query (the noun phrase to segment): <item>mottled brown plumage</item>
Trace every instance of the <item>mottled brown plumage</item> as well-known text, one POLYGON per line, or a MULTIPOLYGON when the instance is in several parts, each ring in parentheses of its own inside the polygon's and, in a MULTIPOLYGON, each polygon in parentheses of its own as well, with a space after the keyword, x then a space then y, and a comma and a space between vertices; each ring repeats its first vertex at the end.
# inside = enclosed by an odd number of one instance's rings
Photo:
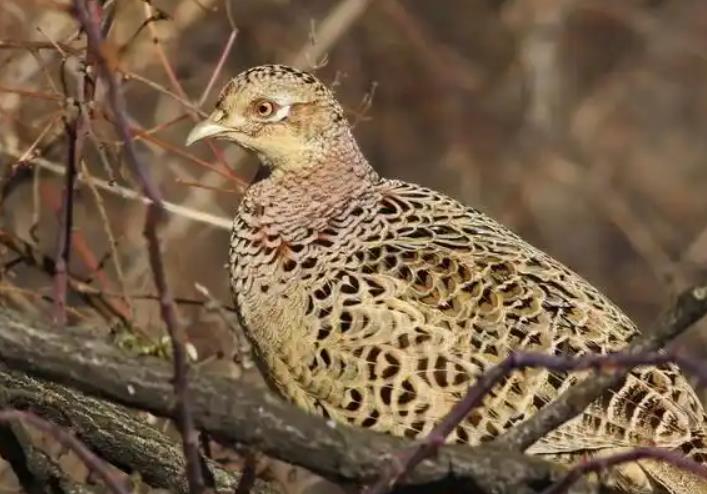
MULTIPOLYGON (((251 69, 234 78, 222 92, 213 115, 190 133, 189 143, 204 137, 224 137, 256 152, 271 174, 250 186, 238 208, 231 241, 230 270, 234 300, 269 379, 279 392, 302 408, 346 423, 413 438, 429 432, 480 374, 516 349, 567 355, 619 351, 638 333, 635 326, 618 308, 582 278, 490 218, 438 192, 404 182, 380 178, 364 158, 332 93, 311 75, 285 66, 268 65, 251 69)), ((619 391, 607 393, 583 413, 533 445, 528 452, 571 463, 585 455, 610 454, 633 446, 651 444, 684 451, 703 463, 704 412, 698 398, 675 366, 641 368, 633 372, 619 391)), ((587 373, 564 374, 538 369, 515 373, 486 397, 484 409, 475 410, 455 431, 449 440, 472 444, 486 441, 529 417, 587 373)), ((644 461, 613 470, 606 481, 625 492, 686 494, 707 491, 706 483, 667 465, 644 461)))

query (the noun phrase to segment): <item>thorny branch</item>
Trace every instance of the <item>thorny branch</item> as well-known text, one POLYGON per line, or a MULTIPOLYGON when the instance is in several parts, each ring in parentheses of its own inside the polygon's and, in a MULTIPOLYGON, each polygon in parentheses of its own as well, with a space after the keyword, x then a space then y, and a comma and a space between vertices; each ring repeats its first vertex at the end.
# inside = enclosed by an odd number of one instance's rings
POLYGON ((190 409, 187 378, 188 370, 188 357, 186 351, 186 335, 178 320, 176 308, 167 283, 162 256, 162 249, 157 230, 163 218, 164 208, 160 191, 153 182, 146 167, 142 162, 137 153, 130 128, 125 101, 121 92, 119 82, 104 54, 104 41, 97 22, 91 14, 87 0, 75 0, 74 5, 76 15, 86 33, 89 51, 93 56, 108 87, 108 98, 118 132, 123 142, 128 163, 139 182, 145 195, 152 201, 147 210, 144 232, 148 245, 148 253, 156 287, 160 296, 160 305, 162 316, 170 336, 174 366, 174 387, 177 398, 176 405, 176 418, 181 434, 187 465, 188 480, 191 494, 197 494, 203 491, 204 485, 198 441, 198 434, 194 427, 190 409))

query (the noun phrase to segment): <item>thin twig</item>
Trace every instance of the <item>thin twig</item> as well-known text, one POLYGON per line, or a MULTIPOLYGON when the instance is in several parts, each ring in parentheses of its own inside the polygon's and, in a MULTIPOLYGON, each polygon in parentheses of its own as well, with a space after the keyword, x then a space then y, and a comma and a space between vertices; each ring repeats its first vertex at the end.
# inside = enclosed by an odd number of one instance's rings
POLYGON ((100 194, 92 176, 89 171, 84 161, 81 161, 82 172, 94 198, 95 203, 103 225, 106 236, 108 240, 111 256, 122 298, 126 305, 132 318, 133 312, 133 308, 127 293, 127 287, 121 260, 117 248, 117 241, 113 233, 101 194, 100 194))
MULTIPOLYGON (((607 390, 621 383, 628 372, 626 368, 609 375, 599 375, 593 379, 584 381, 562 393, 557 399, 540 410, 533 416, 498 437, 494 442, 500 446, 523 451, 548 433, 580 413, 607 390)), ((707 284, 702 284, 683 291, 674 303, 659 319, 655 326, 626 348, 625 353, 636 354, 659 351, 707 313, 707 284)))
POLYGON ((68 280, 67 273, 70 258, 73 221, 73 212, 76 169, 76 164, 81 152, 80 135, 82 125, 77 117, 71 122, 66 122, 65 126, 68 143, 65 183, 60 211, 60 218, 57 236, 54 281, 54 305, 53 318, 55 323, 61 326, 66 325, 66 297, 68 280))
POLYGON ((53 49, 62 52, 67 52, 71 54, 80 54, 80 49, 71 46, 67 44, 50 41, 44 42, 40 41, 14 40, 9 39, 7 40, 0 40, 0 50, 9 49, 45 50, 47 49, 51 50, 53 49))
POLYGON ((125 82, 135 80, 157 91, 170 97, 192 112, 196 112, 200 117, 204 118, 208 116, 207 114, 196 107, 193 103, 170 90, 158 83, 135 72, 125 71, 123 73, 125 82))
MULTIPOLYGON (((189 100, 188 96, 176 76, 175 72, 170 63, 160 39, 154 22, 148 25, 153 41, 153 45, 163 68, 171 85, 178 96, 184 100, 189 100)), ((222 150, 215 146, 214 142, 208 141, 207 145, 222 169, 221 172, 227 175, 235 175, 227 165, 222 150)), ((144 8, 146 19, 151 15, 153 7, 147 0, 144 4, 144 8)), ((191 110, 191 116, 194 121, 199 121, 199 110, 191 110)))
POLYGON ((615 466, 644 459, 658 460, 672 465, 680 469, 691 473, 698 477, 707 480, 707 466, 701 464, 684 456, 679 452, 653 447, 639 447, 628 451, 604 457, 597 457, 581 462, 571 469, 562 480, 545 490, 541 494, 565 494, 571 486, 587 473, 604 471, 615 466))
POLYGON ((240 364, 246 369, 252 368, 254 364, 251 345, 247 338, 244 330, 234 313, 223 306, 221 302, 213 296, 205 286, 195 282, 195 289, 208 300, 204 307, 208 310, 214 310, 217 312, 224 323, 230 330, 234 338, 237 355, 240 364))
MULTIPOLYGON (((223 230, 230 231, 232 224, 232 219, 207 213, 173 203, 163 200, 162 203, 166 211, 189 220, 223 230)), ((112 184, 99 178, 93 177, 92 181, 97 188, 104 191, 127 200, 138 201, 146 205, 152 204, 150 199, 131 189, 116 184, 112 184)), ((65 167, 41 157, 34 157, 31 162, 39 169, 42 169, 58 175, 65 175, 65 167)), ((9 149, 6 151, 13 156, 19 155, 15 150, 9 149)), ((80 175, 77 179, 81 182, 85 182, 86 178, 80 175)))
POLYGON ((108 100, 114 116, 116 128, 124 143, 126 158, 133 172, 138 179, 144 193, 151 201, 147 211, 144 232, 148 245, 148 253, 156 287, 160 296, 160 305, 162 317, 169 333, 172 346, 174 369, 174 383, 176 399, 175 410, 185 455, 190 493, 198 494, 205 490, 198 443, 198 435, 195 429, 190 409, 187 378, 188 370, 188 360, 185 348, 186 340, 184 329, 179 322, 175 305, 167 283, 162 256, 161 245, 157 230, 164 216, 164 208, 160 191, 155 185, 137 153, 131 132, 124 99, 119 87, 119 83, 103 54, 103 39, 97 23, 91 17, 85 0, 74 0, 76 14, 86 33, 89 48, 95 57, 108 89, 108 100))
POLYGON ((367 10, 371 0, 342 0, 332 7, 322 22, 318 24, 315 32, 288 63, 297 67, 312 66, 318 65, 317 61, 340 39, 367 10))
POLYGON ((103 461, 90 451, 81 441, 58 426, 39 417, 29 412, 9 409, 11 410, 0 410, 0 422, 5 422, 20 421, 38 429, 50 435, 62 445, 74 452, 90 471, 96 474, 113 494, 129 494, 129 490, 123 485, 120 478, 110 471, 109 467, 103 463, 103 461))
POLYGON ((364 492, 368 494, 385 494, 400 479, 412 470, 420 461, 431 456, 445 442, 448 435, 463 422, 472 410, 482 405, 484 399, 494 387, 504 380, 514 371, 529 368, 540 368, 560 372, 587 370, 603 371, 628 370, 645 365, 661 365, 669 363, 677 363, 682 369, 695 377, 699 385, 707 388, 707 365, 699 360, 682 355, 673 350, 668 352, 630 353, 614 353, 603 355, 592 354, 579 357, 568 357, 537 353, 511 353, 508 357, 485 373, 470 387, 465 395, 417 446, 401 453, 398 458, 393 458, 387 465, 379 481, 364 492))
POLYGON ((230 34, 225 45, 218 62, 211 76, 207 85, 198 101, 198 107, 203 106, 209 95, 212 89, 214 84, 222 70, 235 41, 238 31, 237 29, 233 29, 230 34))
POLYGON ((148 207, 144 233, 148 243, 148 252, 157 290, 160 295, 159 302, 162 316, 167 327, 172 345, 172 356, 174 364, 175 410, 187 462, 187 474, 191 494, 198 494, 204 491, 204 483, 202 475, 198 433, 195 428, 191 414, 188 390, 188 377, 189 359, 186 347, 186 335, 177 318, 176 308, 166 281, 166 276, 157 229, 161 219, 161 211, 155 204, 148 207))
POLYGON ((20 96, 24 96, 39 99, 54 101, 62 101, 64 98, 64 96, 60 94, 37 91, 25 89, 9 87, 0 85, 0 93, 5 93, 16 94, 20 96))
POLYGON ((53 129, 57 122, 61 118, 61 114, 57 114, 48 119, 49 121, 30 145, 26 150, 11 166, 13 168, 23 165, 24 163, 32 158, 36 149, 49 131, 53 129))
POLYGON ((248 494, 251 492, 257 477, 257 458, 255 452, 249 450, 245 455, 243 468, 241 472, 241 477, 233 494, 248 494))

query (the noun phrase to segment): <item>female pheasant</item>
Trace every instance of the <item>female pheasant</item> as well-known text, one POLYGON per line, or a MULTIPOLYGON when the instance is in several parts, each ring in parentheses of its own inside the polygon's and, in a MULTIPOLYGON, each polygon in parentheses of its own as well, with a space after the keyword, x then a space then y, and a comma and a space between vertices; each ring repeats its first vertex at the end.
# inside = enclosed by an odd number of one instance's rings
MULTIPOLYGON (((613 352, 621 349, 639 333, 629 318, 581 277, 485 215, 442 194, 417 185, 379 177, 361 153, 341 108, 330 91, 312 75, 283 65, 265 65, 246 70, 227 84, 209 118, 195 127, 186 139, 189 144, 209 136, 229 140, 257 154, 266 170, 246 191, 235 217, 230 248, 230 277, 235 303, 269 380, 280 393, 302 408, 345 423, 412 438, 425 434, 442 418, 476 378, 515 349, 565 355, 613 352)), ((647 443, 681 451, 704 463, 705 418, 700 400, 674 365, 636 369, 619 391, 608 392, 583 413, 534 444, 528 452, 566 463, 587 455, 604 455, 647 443)), ((533 369, 515 373, 486 397, 484 408, 474 411, 455 431, 449 440, 478 445, 527 418, 588 374, 533 369)), ((621 492, 688 494, 707 491, 706 482, 670 466, 656 461, 643 461, 611 470, 606 481, 621 492)))

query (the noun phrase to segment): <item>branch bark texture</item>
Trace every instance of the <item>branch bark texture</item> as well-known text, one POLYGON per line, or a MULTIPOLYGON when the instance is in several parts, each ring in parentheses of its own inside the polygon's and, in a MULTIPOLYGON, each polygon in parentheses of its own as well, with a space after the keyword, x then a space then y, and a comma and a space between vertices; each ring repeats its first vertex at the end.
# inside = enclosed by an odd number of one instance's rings
MULTIPOLYGON (((222 442, 252 446, 271 456, 299 465, 333 480, 362 484, 374 482, 380 473, 381 463, 396 452, 412 445, 410 441, 335 424, 304 412, 257 388, 233 379, 194 371, 189 381, 195 424, 222 442)), ((0 360, 11 368, 77 388, 84 392, 166 417, 173 417, 175 400, 171 365, 158 359, 133 357, 96 338, 90 330, 69 327, 58 333, 44 322, 27 320, 13 311, 0 308, 0 360)), ((443 446, 435 457, 424 460, 402 481, 404 485, 425 487, 432 490, 443 485, 472 492, 532 494, 541 492, 563 476, 565 469, 536 458, 490 446, 471 448, 460 446, 443 446)), ((576 494, 594 492, 586 483, 577 483, 569 492, 576 494)))

